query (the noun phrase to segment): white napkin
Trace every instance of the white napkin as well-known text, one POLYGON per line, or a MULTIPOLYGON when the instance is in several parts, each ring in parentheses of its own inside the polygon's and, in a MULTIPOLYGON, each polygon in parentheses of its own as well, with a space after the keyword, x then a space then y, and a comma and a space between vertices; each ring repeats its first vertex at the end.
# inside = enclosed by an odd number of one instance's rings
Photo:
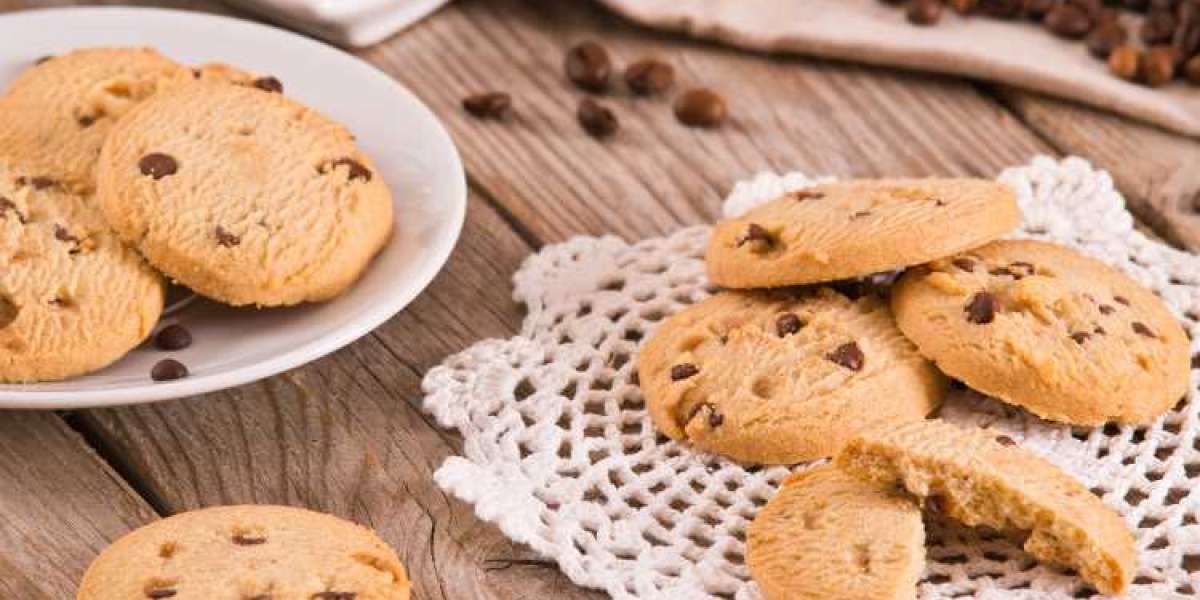
POLYGON ((301 30, 339 45, 359 47, 366 46, 379 42, 425 17, 450 0, 230 0, 230 2, 296 29, 301 30))

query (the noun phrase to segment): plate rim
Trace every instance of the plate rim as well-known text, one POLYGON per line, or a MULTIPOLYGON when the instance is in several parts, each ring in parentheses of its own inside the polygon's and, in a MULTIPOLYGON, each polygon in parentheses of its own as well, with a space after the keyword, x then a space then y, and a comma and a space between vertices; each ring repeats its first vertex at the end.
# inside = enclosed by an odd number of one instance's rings
POLYGON ((421 249, 430 260, 425 268, 413 273, 407 293, 397 294, 389 301, 379 303, 347 325, 333 332, 273 357, 229 370, 167 382, 154 382, 147 377, 147 383, 114 389, 70 390, 26 390, 0 389, 0 410, 66 410, 137 405, 204 394, 233 388, 264 379, 318 360, 366 336, 411 304, 444 269, 461 236, 465 224, 469 192, 466 173, 459 150, 445 124, 422 99, 398 81, 371 63, 337 47, 292 31, 240 18, 204 12, 152 7, 109 6, 32 8, 0 15, 0 23, 33 17, 46 18, 68 14, 73 17, 127 18, 141 16, 171 19, 206 20, 215 24, 244 29, 309 47, 316 51, 331 52, 349 60, 367 76, 383 81, 395 91, 412 101, 415 108, 431 121, 437 136, 442 138, 449 151, 447 156, 456 175, 450 183, 452 196, 444 199, 454 203, 447 217, 448 233, 436 246, 421 249))

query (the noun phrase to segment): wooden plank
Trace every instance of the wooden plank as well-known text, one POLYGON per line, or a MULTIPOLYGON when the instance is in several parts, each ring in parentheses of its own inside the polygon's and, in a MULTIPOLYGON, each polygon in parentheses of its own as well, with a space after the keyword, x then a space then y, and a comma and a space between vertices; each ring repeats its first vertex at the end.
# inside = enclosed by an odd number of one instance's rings
POLYGON ((1077 154, 1108 170, 1136 216, 1169 241, 1193 250, 1200 250, 1200 141, 1175 134, 1118 116, 1064 101, 1008 88, 1000 88, 997 93, 1026 123, 1063 154, 1077 154))
POLYGON ((803 59, 763 56, 694 42, 632 27, 589 2, 525 2, 499 0, 461 2, 392 42, 368 50, 364 55, 412 88, 447 121, 461 147, 472 177, 539 240, 559 240, 578 233, 616 233, 634 240, 688 224, 709 221, 716 215, 719 199, 734 182, 762 169, 796 170, 845 176, 964 174, 992 176, 1004 167, 1025 162, 1034 154, 1053 152, 1004 108, 963 81, 803 59), (704 84, 721 91, 729 100, 733 120, 719 131, 688 130, 675 122, 669 100, 633 98, 619 89, 602 100, 615 109, 623 127, 616 138, 602 143, 585 136, 573 117, 580 93, 565 82, 561 65, 566 48, 584 38, 601 38, 621 64, 649 54, 665 58, 677 67, 680 88, 704 84), (516 117, 509 123, 481 122, 466 115, 458 105, 465 95, 482 90, 505 90, 514 96, 516 117))
POLYGON ((153 510, 98 458, 81 438, 53 413, 1 412, 0 417, 0 511, 0 597, 27 600, 59 600, 73 597, 79 578, 95 555, 112 541, 129 530, 156 518, 153 510))

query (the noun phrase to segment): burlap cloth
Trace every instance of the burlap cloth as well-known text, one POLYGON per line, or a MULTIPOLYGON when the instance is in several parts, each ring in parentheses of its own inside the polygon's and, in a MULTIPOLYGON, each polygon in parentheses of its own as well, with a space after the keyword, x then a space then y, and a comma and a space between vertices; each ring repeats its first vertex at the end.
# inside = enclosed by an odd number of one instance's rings
POLYGON ((809 55, 967 76, 1011 85, 1069 99, 1132 117, 1187 135, 1200 137, 1200 87, 1179 82, 1155 90, 1126 82, 1109 74, 1105 63, 1090 56, 1083 43, 1058 39, 1036 24, 979 17, 964 18, 947 9, 939 26, 916 27, 906 22, 903 10, 872 0, 600 0, 614 10, 638 23, 757 50, 794 52, 809 55))

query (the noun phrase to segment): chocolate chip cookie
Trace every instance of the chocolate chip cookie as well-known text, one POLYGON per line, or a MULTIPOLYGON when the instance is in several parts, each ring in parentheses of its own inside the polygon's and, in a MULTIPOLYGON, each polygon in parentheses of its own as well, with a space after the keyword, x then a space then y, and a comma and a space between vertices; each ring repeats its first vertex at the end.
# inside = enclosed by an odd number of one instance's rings
POLYGON ((845 445, 835 460, 838 469, 875 485, 900 486, 921 499, 925 508, 970 525, 1028 534, 1023 548, 1038 559, 1075 568, 1085 580, 1107 595, 1123 593, 1136 573, 1136 551, 1133 537, 1125 521, 1085 487, 1052 464, 1023 449, 1011 439, 983 429, 963 429, 942 421, 934 420, 863 429, 845 445))
POLYGON ((28 382, 58 380, 94 371, 115 361, 148 337, 164 306, 164 282, 136 253, 125 247, 106 223, 91 199, 69 190, 61 181, 32 169, 13 166, 0 161, 0 382, 28 382))
POLYGON ((98 198, 105 214, 120 236, 165 274, 201 294, 232 305, 278 306, 330 299, 350 287, 389 238, 394 220, 391 193, 369 158, 355 147, 352 135, 341 126, 278 93, 256 87, 200 80, 155 96, 121 119, 103 149, 98 169, 98 198))
POLYGON ((189 81, 192 77, 189 70, 149 48, 95 48, 79 50, 45 59, 31 66, 16 79, 0 99, 0 158, 35 166, 66 184, 85 190, 93 189, 94 169, 102 144, 115 123, 133 107, 159 91, 189 81))
POLYGON ((859 481, 828 464, 789 477, 752 523, 748 531, 747 567, 768 600, 816 599, 829 600, 913 600, 916 596, 916 585, 925 565, 925 533, 920 510, 911 497, 895 488, 859 481))
POLYGON ((639 352, 638 374, 649 412, 658 428, 673 439, 689 441, 698 448, 749 463, 787 464, 829 456, 858 428, 876 422, 899 422, 922 419, 939 405, 945 388, 943 378, 898 331, 886 303, 871 295, 854 300, 825 287, 819 290, 721 293, 680 312, 663 323, 639 352))
POLYGON ((892 305, 901 329, 921 351, 949 375, 986 394, 1023 407, 1044 418, 1081 425, 1095 425, 1110 421, 1148 424, 1183 398, 1190 382, 1189 343, 1181 325, 1159 298, 1120 272, 1064 246, 1038 241, 1001 241, 912 270, 901 279, 892 293, 892 305))
POLYGON ((756 208, 739 217, 717 224, 707 254, 709 278, 717 285, 730 288, 764 288, 825 282, 854 278, 926 262, 982 245, 1015 229, 1022 219, 1013 193, 1006 186, 990 181, 966 179, 925 179, 917 180, 867 180, 830 183, 792 192, 756 208))
POLYGON ((405 570, 395 553, 370 530, 335 517, 297 508, 278 506, 231 506, 205 509, 176 515, 138 529, 115 542, 100 554, 85 573, 76 599, 81 600, 128 600, 151 599, 192 600, 409 600, 411 587, 405 570))

